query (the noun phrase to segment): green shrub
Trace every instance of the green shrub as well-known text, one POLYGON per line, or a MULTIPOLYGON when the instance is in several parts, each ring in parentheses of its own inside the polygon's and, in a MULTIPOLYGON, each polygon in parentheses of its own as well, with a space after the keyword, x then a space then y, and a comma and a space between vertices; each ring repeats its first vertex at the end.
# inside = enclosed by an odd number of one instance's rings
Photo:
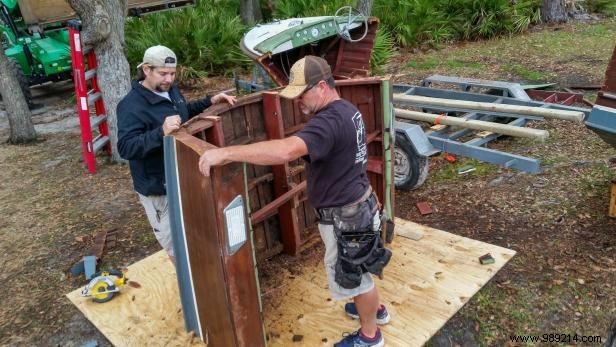
POLYGON ((389 60, 394 53, 394 42, 393 38, 389 32, 386 29, 382 28, 377 31, 371 59, 371 68, 372 74, 377 75, 385 73, 385 68, 389 60))
POLYGON ((277 0, 273 13, 273 17, 282 19, 289 18, 298 17, 319 16, 334 15, 337 9, 343 6, 352 5, 353 7, 356 1, 340 0, 277 0))
POLYGON ((612 16, 616 16, 616 2, 613 0, 585 0, 582 4, 586 10, 590 12, 601 13, 612 16))
POLYGON ((530 24, 538 22, 540 18, 540 11, 541 3, 537 0, 522 0, 513 2, 509 0, 386 0, 373 4, 373 15, 379 17, 384 26, 388 28, 393 34, 396 42, 402 46, 412 46, 426 44, 437 47, 443 42, 458 39, 473 39, 488 38, 500 35, 508 35, 526 30, 530 24))
POLYGON ((144 51, 150 46, 159 44, 167 46, 175 52, 182 67, 180 77, 196 77, 211 73, 222 74, 228 74, 234 67, 249 67, 250 61, 240 50, 239 43, 246 28, 242 25, 238 13, 240 4, 236 1, 210 0, 199 0, 194 7, 147 15, 140 19, 131 19, 127 21, 126 34, 126 54, 130 64, 133 68, 141 61, 144 51))
POLYGON ((454 31, 453 27, 449 22, 449 18, 448 14, 443 12, 436 6, 434 0, 389 0, 373 4, 373 14, 381 19, 381 23, 394 35, 396 42, 402 46, 411 46, 426 43, 437 45, 442 42, 452 38, 454 31))

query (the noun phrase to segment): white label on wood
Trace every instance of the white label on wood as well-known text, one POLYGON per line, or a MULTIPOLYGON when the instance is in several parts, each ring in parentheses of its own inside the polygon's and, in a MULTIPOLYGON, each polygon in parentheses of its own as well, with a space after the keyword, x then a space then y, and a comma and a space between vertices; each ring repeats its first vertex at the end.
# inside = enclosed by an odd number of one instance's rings
POLYGON ((246 240, 246 234, 245 217, 243 205, 243 200, 241 195, 238 195, 224 210, 228 239, 228 244, 229 254, 233 254, 246 240))
POLYGON ((76 50, 74 51, 81 52, 80 34, 77 33, 73 35, 75 49, 76 50))
POLYGON ((81 107, 82 110, 86 111, 88 110, 87 99, 86 97, 80 97, 80 101, 81 107))

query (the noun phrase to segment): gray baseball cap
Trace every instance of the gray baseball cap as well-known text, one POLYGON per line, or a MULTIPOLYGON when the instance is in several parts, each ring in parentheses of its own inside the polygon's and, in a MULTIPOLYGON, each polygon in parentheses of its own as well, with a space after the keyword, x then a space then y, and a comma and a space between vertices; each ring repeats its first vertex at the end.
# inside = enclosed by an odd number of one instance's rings
POLYGON ((141 63, 136 67, 139 68, 145 64, 152 65, 150 66, 156 67, 175 68, 177 65, 177 59, 175 53, 170 49, 166 47, 161 45, 156 45, 158 46, 153 46, 147 49, 144 54, 142 63, 141 63))

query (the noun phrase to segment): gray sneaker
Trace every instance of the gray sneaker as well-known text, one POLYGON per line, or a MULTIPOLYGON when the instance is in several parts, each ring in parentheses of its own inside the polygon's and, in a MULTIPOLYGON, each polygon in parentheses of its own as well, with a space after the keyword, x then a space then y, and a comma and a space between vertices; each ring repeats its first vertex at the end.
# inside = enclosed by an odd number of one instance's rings
MULTIPOLYGON (((380 305, 379 309, 377 310, 376 321, 377 325, 384 325, 390 322, 391 317, 390 316, 384 305, 380 305)), ((359 314, 356 307, 355 303, 352 302, 345 304, 345 313, 349 316, 354 319, 359 319, 359 314)))

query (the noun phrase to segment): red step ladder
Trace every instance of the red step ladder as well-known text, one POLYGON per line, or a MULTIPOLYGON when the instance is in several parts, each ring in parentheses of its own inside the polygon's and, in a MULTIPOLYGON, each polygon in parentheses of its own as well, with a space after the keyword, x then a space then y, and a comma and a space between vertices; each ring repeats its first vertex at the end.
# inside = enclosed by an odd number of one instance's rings
POLYGON ((68 24, 69 38, 73 71, 73 76, 78 114, 80 122, 83 155, 85 163, 90 173, 94 174, 96 171, 96 153, 102 149, 109 155, 111 154, 111 146, 107 121, 107 117, 104 105, 101 91, 99 87, 96 75, 97 61, 92 47, 82 47, 81 34, 81 22, 77 20, 70 20, 68 24), (90 109, 90 105, 94 105, 95 115, 91 115, 90 109), (93 130, 98 128, 98 135, 94 136, 93 130), (87 65, 84 64, 84 56, 87 60, 87 65), (90 89, 88 89, 88 80, 90 83, 90 89))

